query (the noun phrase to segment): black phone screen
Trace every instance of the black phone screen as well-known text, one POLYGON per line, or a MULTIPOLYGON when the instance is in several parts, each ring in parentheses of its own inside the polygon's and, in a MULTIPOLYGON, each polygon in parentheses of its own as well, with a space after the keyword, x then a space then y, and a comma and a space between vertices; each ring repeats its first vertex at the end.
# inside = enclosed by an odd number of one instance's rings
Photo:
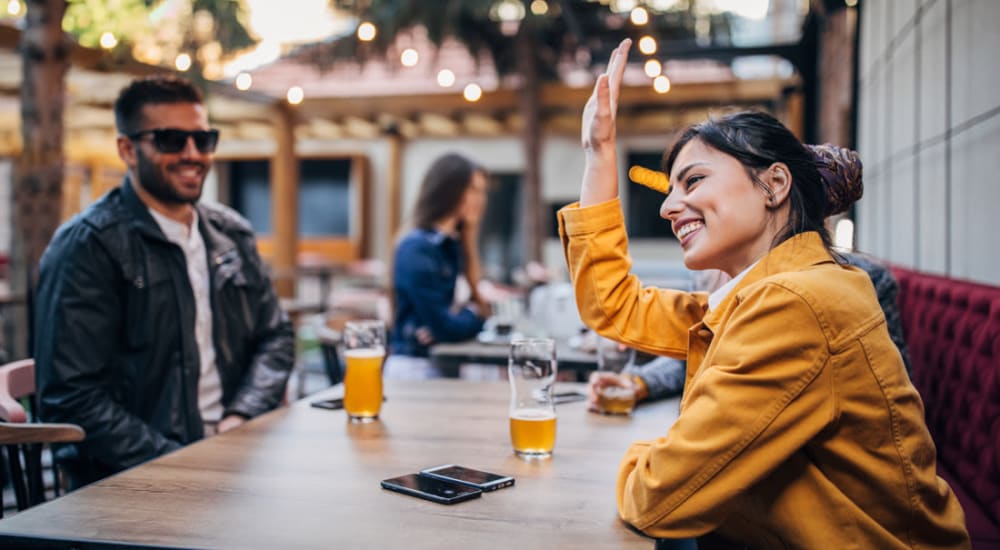
POLYGON ((343 398, 333 398, 335 399, 329 399, 310 402, 311 407, 333 410, 338 410, 343 408, 343 398))
POLYGON ((380 485, 385 489, 395 491, 444 504, 452 504, 481 496, 482 491, 475 488, 417 474, 408 474, 403 476, 383 480, 380 485))
POLYGON ((514 481, 512 477, 474 469, 452 464, 425 469, 420 472, 424 475, 456 482, 476 487, 485 491, 489 491, 513 485, 514 481))

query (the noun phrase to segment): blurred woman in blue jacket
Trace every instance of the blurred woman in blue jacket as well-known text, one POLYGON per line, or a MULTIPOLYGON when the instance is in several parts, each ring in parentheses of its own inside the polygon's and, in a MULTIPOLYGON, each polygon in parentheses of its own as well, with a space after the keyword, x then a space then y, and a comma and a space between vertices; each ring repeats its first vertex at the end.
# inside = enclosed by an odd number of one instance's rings
POLYGON ((442 375, 427 359, 429 346, 437 342, 455 342, 472 338, 481 330, 484 320, 489 314, 489 308, 479 295, 476 287, 482 273, 477 243, 487 195, 487 178, 484 169, 459 154, 448 154, 434 161, 424 178, 412 217, 413 228, 400 239, 395 252, 393 273, 394 323, 390 338, 391 354, 385 364, 385 376, 389 378, 428 378, 442 375), (471 299, 465 304, 455 304, 455 289, 460 273, 468 281, 471 292, 471 299))

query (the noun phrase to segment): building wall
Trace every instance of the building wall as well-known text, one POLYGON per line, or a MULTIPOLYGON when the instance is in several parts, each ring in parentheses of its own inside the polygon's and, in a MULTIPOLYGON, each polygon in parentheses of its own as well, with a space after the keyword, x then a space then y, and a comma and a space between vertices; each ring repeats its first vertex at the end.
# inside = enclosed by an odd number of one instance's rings
POLYGON ((864 0, 861 5, 859 88, 859 148, 865 163, 865 196, 857 207, 857 247, 895 263, 925 271, 1000 285, 1000 260, 995 219, 1000 207, 1000 115, 1000 61, 996 60, 1000 45, 1000 3, 995 0, 864 0))

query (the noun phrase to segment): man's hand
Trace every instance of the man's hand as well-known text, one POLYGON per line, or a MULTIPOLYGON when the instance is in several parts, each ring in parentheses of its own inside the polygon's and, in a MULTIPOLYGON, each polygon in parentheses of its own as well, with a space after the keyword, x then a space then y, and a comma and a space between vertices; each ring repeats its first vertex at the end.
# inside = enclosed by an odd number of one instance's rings
POLYGON ((237 427, 246 422, 245 418, 239 415, 229 415, 220 420, 217 426, 217 432, 221 434, 237 427))

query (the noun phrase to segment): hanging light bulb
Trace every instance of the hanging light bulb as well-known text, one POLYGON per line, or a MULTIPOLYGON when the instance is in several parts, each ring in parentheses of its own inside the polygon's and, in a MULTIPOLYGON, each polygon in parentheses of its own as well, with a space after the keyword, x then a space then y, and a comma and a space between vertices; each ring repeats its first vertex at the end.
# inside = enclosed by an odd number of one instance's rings
POLYGON ((105 31, 101 36, 99 40, 100 46, 104 49, 108 50, 113 49, 117 45, 118 41, 114 35, 114 34, 109 31, 105 31))
POLYGON ((530 9, 533 14, 539 16, 544 15, 548 12, 549 8, 548 3, 544 0, 534 0, 530 5, 530 9))
POLYGON ((415 49, 411 48, 406 48, 402 53, 400 59, 403 66, 409 67, 413 67, 418 63, 419 59, 419 54, 415 49))
POLYGON ((649 15, 648 11, 644 8, 640 6, 633 9, 630 13, 630 19, 633 24, 639 26, 646 25, 649 21, 649 15))
POLYGON ((437 82, 440 86, 445 87, 449 87, 455 84, 456 79, 455 75, 451 70, 447 69, 442 69, 437 75, 437 82))
POLYGON ((671 84, 669 78, 666 76, 661 74, 661 75, 654 78, 653 83, 654 90, 658 93, 663 94, 669 92, 671 88, 671 84))
POLYGON ((293 86, 288 89, 286 96, 288 103, 294 105, 298 105, 303 101, 304 97, 304 93, 303 89, 299 86, 293 86))
POLYGON ((366 42, 370 41, 374 39, 377 33, 377 29, 373 23, 369 22, 363 22, 358 26, 357 31, 357 35, 359 40, 366 42))
POLYGON ((190 69, 192 64, 192 60, 190 55, 186 53, 180 53, 175 59, 175 66, 177 70, 182 72, 186 71, 190 69))
POLYGON ((7 11, 9 15, 13 16, 17 16, 21 11, 22 3, 18 0, 9 0, 7 7, 7 11))
POLYGON ((640 52, 646 55, 651 55, 657 52, 657 41, 652 37, 647 35, 640 38, 638 44, 640 52))
POLYGON ((654 78, 660 75, 662 71, 662 65, 658 60, 650 59, 645 62, 644 66, 644 70, 645 74, 651 78, 654 78))
POLYGON ((481 88, 478 84, 470 83, 464 88, 463 92, 463 96, 467 101, 472 102, 476 102, 482 97, 483 93, 481 88))
POLYGON ((242 72, 237 75, 235 80, 235 84, 236 88, 242 91, 249 90, 252 85, 252 78, 250 74, 246 72, 242 72))

